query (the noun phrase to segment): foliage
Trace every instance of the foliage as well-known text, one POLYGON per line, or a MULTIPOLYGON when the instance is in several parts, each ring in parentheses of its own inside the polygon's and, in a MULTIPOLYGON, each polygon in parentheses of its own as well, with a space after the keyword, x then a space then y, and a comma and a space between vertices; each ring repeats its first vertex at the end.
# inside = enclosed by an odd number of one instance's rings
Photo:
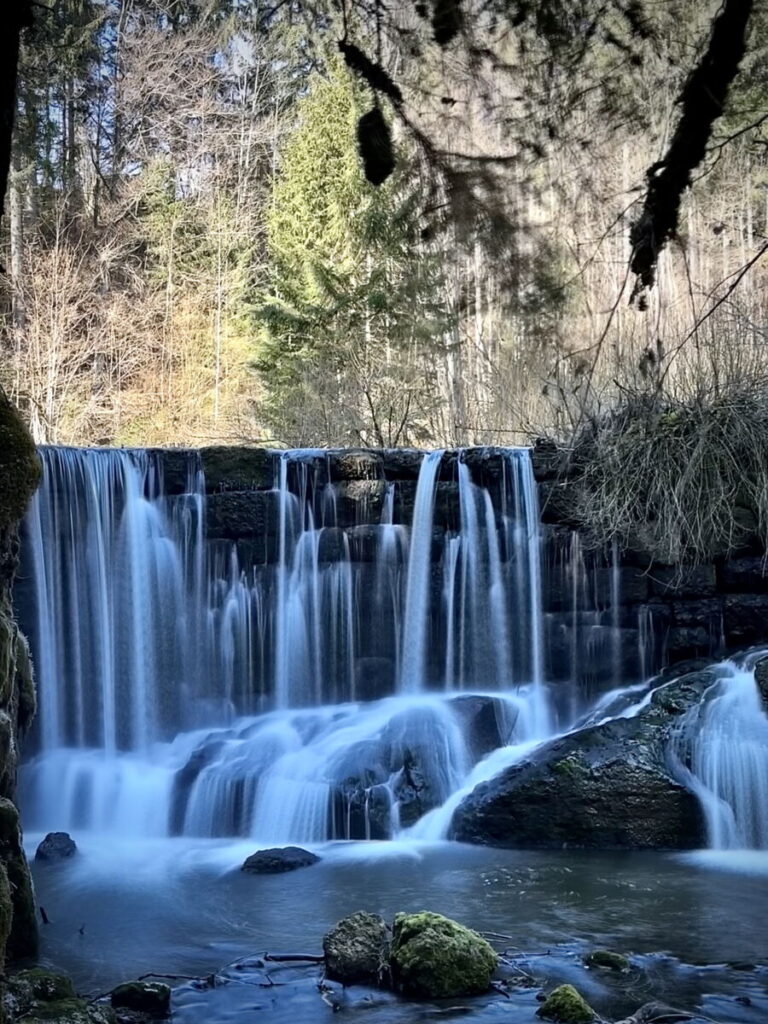
POLYGON ((574 439, 573 464, 578 470, 576 516, 600 544, 616 541, 648 552, 659 562, 679 565, 690 564, 726 555, 758 537, 764 546, 768 540, 768 465, 764 456, 768 446, 768 379, 760 378, 730 380, 714 390, 677 400, 646 392, 627 394, 623 402, 606 415, 585 423, 574 439))

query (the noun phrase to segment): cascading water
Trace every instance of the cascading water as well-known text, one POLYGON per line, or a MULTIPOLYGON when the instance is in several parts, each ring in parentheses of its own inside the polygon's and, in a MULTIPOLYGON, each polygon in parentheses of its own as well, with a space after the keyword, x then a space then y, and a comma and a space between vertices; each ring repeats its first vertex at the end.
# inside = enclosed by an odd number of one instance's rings
MULTIPOLYGON (((317 450, 273 453, 273 479, 253 492, 207 494, 199 456, 181 453, 182 481, 166 487, 161 452, 43 449, 44 480, 26 521, 19 613, 31 638, 40 692, 40 713, 20 791, 28 828, 107 831, 128 836, 250 837, 255 843, 318 842, 329 839, 444 838, 461 797, 552 735, 634 703, 634 686, 613 693, 621 667, 616 568, 611 571, 607 626, 602 611, 584 611, 583 557, 575 539, 566 575, 573 627, 565 655, 572 681, 547 682, 555 633, 543 610, 543 590, 552 583, 543 570, 537 489, 527 449, 501 451, 491 473, 457 455, 433 451, 421 459, 417 479, 371 479, 361 500, 355 486, 330 478, 328 454, 317 450), (588 701, 576 679, 579 660, 607 630, 608 672, 595 700, 588 701), (253 526, 247 540, 227 538, 243 519, 253 526), (210 530, 212 505, 226 528, 210 530), (583 618, 586 643, 576 629, 583 618)), ((730 753, 729 724, 754 718, 744 688, 711 700, 691 730, 690 777, 723 813, 712 817, 713 843, 768 846, 766 821, 755 808, 768 802, 746 779, 765 771, 764 725, 757 723, 752 752, 730 753)), ((645 653, 653 630, 641 615, 645 653)))
POLYGON ((768 850, 768 717, 765 713, 753 671, 748 667, 727 663, 723 667, 723 675, 705 695, 702 703, 685 715, 677 734, 672 753, 676 769, 684 781, 698 796, 706 819, 710 848, 716 850, 768 850))

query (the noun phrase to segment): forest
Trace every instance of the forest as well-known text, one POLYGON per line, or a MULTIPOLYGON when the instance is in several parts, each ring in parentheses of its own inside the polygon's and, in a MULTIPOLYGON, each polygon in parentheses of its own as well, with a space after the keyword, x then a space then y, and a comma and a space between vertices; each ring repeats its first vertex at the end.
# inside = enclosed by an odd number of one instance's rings
POLYGON ((62 0, 39 9, 22 43, 12 167, 3 232, 2 385, 28 416, 37 443, 186 444, 245 441, 276 446, 513 444, 543 433, 567 439, 581 422, 630 397, 657 396, 684 403, 762 384, 766 297, 768 18, 758 4, 750 19, 746 54, 682 202, 677 229, 660 257, 655 286, 633 303, 632 228, 642 209, 649 169, 662 158, 678 121, 685 82, 705 49, 718 4, 681 0, 649 5, 591 2, 499 5, 480 3, 441 45, 426 8, 384 10, 377 4, 244 3, 240 0, 62 0), (393 171, 381 185, 370 184, 358 154, 357 121, 375 110, 392 142, 393 171), (338 48, 349 37, 403 100, 372 88, 338 48))

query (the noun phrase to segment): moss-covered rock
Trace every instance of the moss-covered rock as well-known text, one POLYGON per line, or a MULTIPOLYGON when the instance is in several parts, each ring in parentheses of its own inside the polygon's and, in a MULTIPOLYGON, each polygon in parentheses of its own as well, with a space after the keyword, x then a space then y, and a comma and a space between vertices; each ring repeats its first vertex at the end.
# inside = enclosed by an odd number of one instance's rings
POLYGON ((19 413, 4 395, 0 392, 0 528, 16 525, 24 515, 28 502, 38 485, 41 474, 41 466, 31 437, 19 413))
POLYGON ((0 798, 0 859, 4 864, 10 886, 12 909, 11 927, 6 948, 6 957, 11 960, 34 956, 37 951, 37 928, 34 892, 26 858, 22 846, 18 810, 8 798, 0 798))
POLYGON ((487 990, 497 963, 497 955, 487 941, 475 932, 439 914, 428 912, 410 914, 399 913, 394 920, 390 962, 395 986, 404 993, 419 998, 444 998, 478 994, 487 990))
POLYGON ((8 977, 7 982, 8 991, 22 1012, 28 1012, 35 1002, 50 1002, 74 999, 76 994, 71 981, 66 975, 41 968, 34 968, 21 971, 8 977))
POLYGON ((584 962, 586 966, 593 968, 600 968, 620 972, 629 969, 630 963, 628 959, 622 954, 607 950, 597 950, 587 954, 584 958, 584 962))
POLYGON ((89 1004, 85 999, 71 998, 47 1002, 36 1002, 26 1015, 20 1018, 20 1024, 117 1024, 117 1018, 114 1010, 104 1004, 89 1004))
POLYGON ((130 1009, 157 1019, 166 1018, 170 1013, 171 991, 169 986, 160 982, 144 981, 132 981, 117 986, 111 993, 110 999, 113 1007, 130 1009))
POLYGON ((360 911, 342 920, 323 938, 326 975, 331 979, 347 984, 362 982, 380 983, 388 973, 389 937, 385 922, 380 916, 360 911))
POLYGON ((576 989, 571 985, 565 984, 557 987, 549 994, 537 1012, 540 1017, 558 1024, 589 1024, 596 1019, 597 1015, 576 989))
POLYGON ((34 675, 28 643, 23 634, 17 630, 15 644, 15 680, 18 704, 17 718, 19 731, 22 735, 28 728, 35 716, 37 709, 37 701, 34 675))

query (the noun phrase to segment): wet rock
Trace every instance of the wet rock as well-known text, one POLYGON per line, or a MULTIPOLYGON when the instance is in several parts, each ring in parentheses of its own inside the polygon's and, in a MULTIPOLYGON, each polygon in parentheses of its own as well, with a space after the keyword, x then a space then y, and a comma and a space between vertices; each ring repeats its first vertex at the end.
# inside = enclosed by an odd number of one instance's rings
POLYGON ((754 669, 755 679, 762 698, 764 707, 768 714, 768 658, 764 658, 757 662, 754 669))
POLYGON ((721 567, 720 580, 722 589, 728 592, 743 593, 764 593, 768 591, 768 565, 764 557, 754 556, 727 560, 721 567))
POLYGON ((199 457, 197 452, 191 449, 175 448, 162 449, 156 448, 146 450, 147 456, 156 462, 162 474, 163 488, 163 493, 170 496, 179 495, 187 492, 189 488, 189 474, 190 466, 196 465, 199 457))
POLYGON ((184 821, 190 794, 195 781, 206 766, 213 762, 225 744, 225 736, 214 739, 209 739, 191 753, 185 765, 177 771, 174 777, 169 813, 169 833, 173 836, 180 835, 183 831, 184 821))
POLYGON ((357 450, 350 449, 329 452, 329 465, 330 481, 335 482, 345 480, 377 480, 382 478, 384 474, 384 458, 382 452, 365 449, 357 450))
POLYGON ((234 540, 247 539, 264 534, 277 536, 279 528, 279 493, 275 491, 245 491, 243 492, 222 492, 209 495, 206 505, 206 528, 208 537, 234 540))
MULTIPOLYGON (((436 483, 433 518, 433 526, 446 530, 458 530, 460 526, 460 507, 458 483, 452 480, 440 480, 436 483)), ((394 522, 411 526, 414 511, 417 482, 403 481, 396 484, 394 499, 394 522)))
POLYGON ((26 1015, 21 1018, 21 1024, 117 1024, 117 1018, 113 1009, 103 1004, 92 1004, 83 999, 71 998, 48 1002, 35 1003, 26 1015))
POLYGON ((607 950, 597 950, 587 954, 584 958, 585 965, 591 968, 598 968, 620 972, 629 969, 630 963, 627 957, 613 951, 607 950))
POLYGON ((211 446, 200 449, 200 456, 205 477, 206 490, 210 493, 220 490, 236 490, 271 489, 275 483, 275 469, 280 454, 267 449, 251 447, 211 446))
POLYGON ((111 992, 110 997, 111 1004, 115 1008, 125 1008, 136 1011, 152 1018, 159 1019, 167 1017, 170 1013, 171 991, 169 986, 160 982, 140 981, 132 981, 118 986, 111 992))
POLYGON ((396 670, 393 659, 386 657, 379 657, 372 656, 358 658, 355 663, 355 699, 362 701, 377 700, 387 696, 394 692, 395 685, 396 670))
POLYGON ((77 845, 67 832, 53 832, 47 834, 37 847, 35 855, 35 861, 53 862, 71 858, 77 851, 77 845))
POLYGON ((338 922, 323 938, 326 976, 343 984, 366 983, 381 984, 388 976, 389 935, 386 924, 380 916, 364 912, 358 912, 338 922))
POLYGON ((670 598, 695 598, 714 597, 718 591, 714 565, 701 565, 699 566, 654 566, 649 573, 650 588, 653 595, 670 598))
POLYGON ((619 566, 616 570, 609 567, 596 569, 593 574, 593 584, 597 606, 605 609, 613 606, 614 592, 616 592, 620 603, 634 604, 646 601, 649 595, 649 578, 647 574, 634 567, 619 566))
POLYGON ((21 971, 8 977, 7 982, 7 990, 15 1016, 26 1013, 36 1001, 49 1002, 75 998, 76 994, 71 979, 66 975, 41 968, 33 968, 21 971))
POLYGON ((22 844, 18 810, 9 799, 0 798, 0 849, 4 863, 4 873, 7 878, 7 887, 0 883, 0 937, 7 933, 6 957, 10 960, 18 960, 36 955, 38 942, 36 905, 30 874, 22 844), (6 924, 10 931, 6 933, 6 924))
POLYGON ((348 527, 380 521, 387 487, 382 479, 346 480, 337 485, 337 514, 339 526, 348 527))
POLYGON ((464 731, 473 754, 478 760, 505 743, 513 730, 516 715, 511 706, 502 701, 489 697, 474 695, 462 695, 451 700, 451 706, 463 722, 464 731))
POLYGON ((676 1022, 687 1022, 697 1020, 696 1015, 689 1012, 673 1008, 661 1002, 653 1001, 643 1005, 629 1018, 624 1021, 617 1022, 617 1024, 651 1024, 656 1021, 663 1021, 663 1024, 676 1024, 676 1022))
POLYGON ((762 643, 768 640, 768 594, 730 594, 725 596, 724 628, 728 645, 734 647, 745 646, 762 643))
POLYGON ((287 872, 310 866, 320 861, 320 857, 306 850, 293 846, 281 848, 275 848, 259 851, 249 856, 243 864, 241 870, 248 873, 263 874, 270 874, 287 872))
POLYGON ((569 454, 566 450, 559 447, 556 441, 551 438, 543 437, 537 437, 534 442, 531 452, 531 460, 534 476, 537 482, 555 479, 564 475, 567 469, 569 454))
POLYGON ((565 984, 557 987, 548 995, 536 1014, 546 1020, 557 1022, 557 1024, 587 1024, 596 1019, 597 1015, 576 989, 571 985, 565 984))
POLYGON ((386 449, 381 452, 383 463, 384 476, 388 481, 401 480, 417 480, 424 455, 423 451, 416 449, 397 448, 399 449, 386 449))
POLYGON ((539 484, 538 489, 541 521, 546 524, 552 524, 577 525, 577 495, 572 481, 550 480, 539 484))
POLYGON ((670 628, 667 634, 666 647, 668 657, 675 661, 682 659, 688 659, 707 653, 713 653, 714 641, 707 629, 702 626, 675 626, 670 628))
POLYGON ((668 742, 679 716, 699 701, 715 677, 711 671, 703 671, 675 680, 658 690, 640 715, 590 727, 540 746, 526 760, 510 767, 493 779, 476 787, 455 812, 451 827, 452 837, 467 842, 521 848, 690 849, 703 845, 707 834, 698 799, 671 776, 667 761, 668 742))
POLYGON ((487 990, 497 963, 497 957, 491 946, 477 933, 441 915, 429 912, 411 914, 399 913, 394 919, 390 961, 395 987, 407 995, 418 998, 448 998, 478 994, 487 990))

